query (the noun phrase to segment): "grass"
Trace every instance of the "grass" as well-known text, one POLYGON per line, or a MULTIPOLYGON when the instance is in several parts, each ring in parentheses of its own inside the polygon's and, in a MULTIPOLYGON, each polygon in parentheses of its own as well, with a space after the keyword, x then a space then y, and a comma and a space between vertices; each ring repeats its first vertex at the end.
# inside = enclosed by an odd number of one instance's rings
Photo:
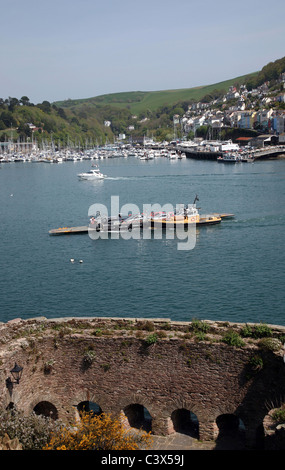
POLYGON ((149 91, 145 92, 141 91, 124 92, 108 94, 85 99, 72 100, 68 100, 54 103, 58 106, 63 107, 79 107, 84 104, 87 104, 97 106, 111 105, 120 108, 129 108, 134 114, 138 114, 143 111, 149 109, 150 111, 154 111, 164 105, 173 105, 181 101, 199 100, 206 95, 210 93, 214 90, 223 90, 227 91, 229 87, 235 84, 241 84, 246 82, 250 76, 254 75, 258 72, 255 73, 241 76, 214 84, 191 88, 155 91, 149 91))

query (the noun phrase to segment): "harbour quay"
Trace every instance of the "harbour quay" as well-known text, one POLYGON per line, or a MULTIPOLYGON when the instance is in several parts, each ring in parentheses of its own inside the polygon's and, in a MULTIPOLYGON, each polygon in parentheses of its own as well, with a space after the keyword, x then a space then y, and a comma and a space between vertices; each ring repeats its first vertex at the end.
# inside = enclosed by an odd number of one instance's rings
MULTIPOLYGON (((177 150, 185 153, 187 158, 191 158, 203 160, 216 160, 220 157, 223 157, 224 153, 223 151, 215 151, 204 149, 197 149, 199 148, 192 149, 188 149, 184 147, 179 147, 178 145, 177 150)), ((272 146, 259 149, 253 149, 248 152, 254 159, 254 160, 259 159, 263 159, 276 158, 284 156, 285 158, 285 146, 272 146)))

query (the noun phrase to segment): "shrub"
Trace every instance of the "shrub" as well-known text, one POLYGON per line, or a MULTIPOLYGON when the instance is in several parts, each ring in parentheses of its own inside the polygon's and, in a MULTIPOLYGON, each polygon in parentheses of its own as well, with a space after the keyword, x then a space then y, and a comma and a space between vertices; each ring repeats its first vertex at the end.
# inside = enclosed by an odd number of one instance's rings
POLYGON ((112 418, 110 414, 103 413, 96 417, 91 413, 83 412, 81 416, 81 422, 75 422, 73 426, 65 427, 59 432, 55 432, 52 436, 49 443, 42 450, 132 450, 136 450, 148 448, 152 444, 150 433, 133 433, 125 429, 119 419, 112 418))
POLYGON ((246 324, 241 330, 241 336, 246 337, 251 337, 255 339, 261 338, 268 337, 272 336, 272 331, 270 327, 269 327, 265 324, 248 325, 246 324))
POLYGON ((285 422, 285 405, 282 405, 279 409, 275 410, 272 415, 272 419, 277 423, 280 423, 285 422))
POLYGON ((96 355, 94 351, 92 350, 86 350, 83 357, 83 361, 86 366, 89 365, 91 365, 96 358, 96 355))
POLYGON ((254 334, 255 338, 261 338, 268 337, 272 336, 272 331, 270 327, 269 327, 265 324, 258 324, 260 325, 255 325, 255 330, 254 334))
POLYGON ((204 332, 202 331, 197 331, 195 334, 196 339, 199 341, 204 341, 206 338, 206 336, 204 332))
POLYGON ((240 333, 242 337, 252 337, 253 335, 253 331, 252 327, 246 324, 241 330, 240 333))
POLYGON ((29 416, 25 416, 20 412, 13 409, 5 411, 0 414, 0 436, 4 437, 6 433, 11 440, 18 439, 24 450, 41 450, 50 440, 52 432, 56 430, 58 432, 62 425, 60 420, 55 421, 49 418, 33 413, 29 416))
POLYGON ((146 320, 148 321, 140 321, 136 324, 136 328, 140 330, 145 330, 151 332, 149 331, 154 331, 155 327, 153 322, 146 320))
POLYGON ((207 333, 209 330, 210 326, 206 323, 203 321, 197 319, 193 319, 192 322, 192 329, 196 332, 200 332, 207 333))
POLYGON ((278 351, 282 346, 282 344, 278 339, 274 338, 263 338, 259 340, 258 345, 260 348, 265 350, 272 351, 278 351))
POLYGON ((146 341, 147 345, 151 345, 157 342, 158 338, 156 333, 152 333, 154 334, 151 334, 147 337, 145 341, 146 341))
POLYGON ((257 371, 262 369, 264 364, 263 365, 263 360, 260 356, 256 355, 250 359, 250 365, 252 369, 257 371))
POLYGON ((160 338, 165 338, 167 337, 167 333, 165 332, 166 331, 160 330, 157 332, 157 336, 160 338))
POLYGON ((242 347, 244 344, 244 342, 238 334, 238 333, 232 330, 228 330, 225 334, 222 339, 222 341, 229 345, 238 347, 242 347))
POLYGON ((100 328, 96 328, 92 333, 92 335, 97 336, 101 336, 102 334, 102 330, 100 328))

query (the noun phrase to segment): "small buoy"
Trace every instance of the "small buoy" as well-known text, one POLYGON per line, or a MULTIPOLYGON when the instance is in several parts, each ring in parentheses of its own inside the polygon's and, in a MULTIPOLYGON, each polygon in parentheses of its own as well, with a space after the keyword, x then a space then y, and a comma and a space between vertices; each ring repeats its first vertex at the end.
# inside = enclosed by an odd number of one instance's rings
POLYGON ((12 197, 13 197, 13 193, 9 196, 12 197))
POLYGON ((73 258, 69 260, 71 261, 69 262, 72 262, 73 264, 74 260, 73 258))
POLYGON ((79 263, 83 263, 83 260, 79 260, 79 263))

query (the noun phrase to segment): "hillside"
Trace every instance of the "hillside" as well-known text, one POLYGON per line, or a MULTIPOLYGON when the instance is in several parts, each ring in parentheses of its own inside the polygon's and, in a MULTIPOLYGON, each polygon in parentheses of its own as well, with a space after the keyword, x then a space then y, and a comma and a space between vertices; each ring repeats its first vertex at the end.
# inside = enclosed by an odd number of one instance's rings
POLYGON ((125 92, 108 94, 90 98, 74 100, 70 100, 55 102, 56 106, 67 108, 74 110, 85 105, 92 107, 111 105, 117 108, 126 108, 134 114, 138 114, 148 110, 152 112, 163 106, 173 106, 180 102, 187 101, 196 101, 201 99, 214 91, 220 92, 225 91, 232 85, 239 85, 246 82, 256 76, 258 72, 238 77, 211 85, 182 89, 166 90, 145 92, 141 91, 125 92))
POLYGON ((36 105, 30 102, 28 97, 25 96, 20 99, 10 97, 6 100, 0 99, 0 142, 7 142, 12 139, 15 142, 22 142, 35 141, 40 145, 44 145, 52 140, 54 144, 64 146, 68 145, 78 147, 93 146, 97 144, 104 144, 106 140, 113 140, 113 135, 111 129, 106 128, 103 122, 100 122, 96 116, 90 113, 89 115, 81 111, 76 114, 70 110, 59 107, 46 101, 36 105))
MULTIPOLYGON (((250 94, 261 85, 266 83, 266 88, 274 95, 282 92, 280 76, 285 73, 285 56, 264 66, 261 71, 241 76, 214 84, 191 88, 154 91, 136 91, 107 94, 91 98, 60 101, 53 103, 47 101, 37 104, 31 103, 28 97, 0 99, 0 141, 6 143, 11 139, 15 142, 37 141, 40 145, 53 141, 55 145, 63 146, 88 147, 114 141, 121 133, 136 139, 148 134, 160 141, 173 139, 173 124, 175 115, 184 116, 191 106, 199 102, 206 104, 214 104, 215 109, 226 111, 226 107, 235 105, 235 100, 224 102, 224 95, 228 92, 230 87, 234 86, 238 89, 241 85, 245 85, 250 94)), ((249 96, 246 104, 258 110, 263 106, 262 102, 252 100, 249 96)), ((275 101, 273 105, 275 109, 284 110, 284 102, 275 101)))

